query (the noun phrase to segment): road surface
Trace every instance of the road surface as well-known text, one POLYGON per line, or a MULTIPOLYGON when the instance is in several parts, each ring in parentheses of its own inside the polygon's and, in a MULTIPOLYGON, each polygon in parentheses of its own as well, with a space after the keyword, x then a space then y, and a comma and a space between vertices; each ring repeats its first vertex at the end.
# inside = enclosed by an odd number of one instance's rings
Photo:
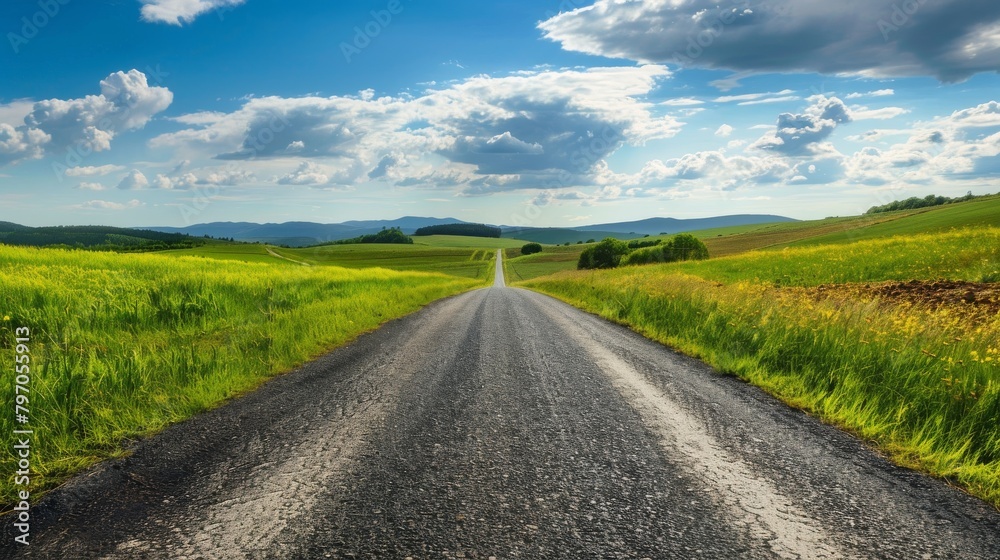
POLYGON ((195 418, 137 445, 130 457, 105 464, 48 496, 32 513, 32 546, 13 547, 8 522, 2 557, 49 558, 500 558, 1000 558, 1000 516, 994 509, 942 483, 894 466, 851 437, 781 404, 756 389, 617 326, 536 293, 504 287, 500 265, 495 286, 439 301, 271 382, 253 394, 195 418))

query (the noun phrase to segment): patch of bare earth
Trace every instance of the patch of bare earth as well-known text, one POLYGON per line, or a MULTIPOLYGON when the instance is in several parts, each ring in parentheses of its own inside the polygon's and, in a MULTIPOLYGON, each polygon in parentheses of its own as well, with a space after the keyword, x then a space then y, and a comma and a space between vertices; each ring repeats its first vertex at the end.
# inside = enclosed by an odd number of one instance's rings
POLYGON ((890 303, 905 303, 935 309, 943 308, 956 309, 971 315, 983 315, 994 316, 1000 313, 1000 283, 981 283, 962 281, 928 281, 913 280, 904 282, 859 283, 822 285, 808 290, 819 299, 848 297, 854 299, 869 301, 874 300, 890 303))

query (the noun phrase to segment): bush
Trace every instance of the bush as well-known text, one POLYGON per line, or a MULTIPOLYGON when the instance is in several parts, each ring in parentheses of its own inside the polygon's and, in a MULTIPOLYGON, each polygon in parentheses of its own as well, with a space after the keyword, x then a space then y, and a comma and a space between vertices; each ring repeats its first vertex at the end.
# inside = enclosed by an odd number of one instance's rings
POLYGON ((639 249, 632 252, 622 259, 621 264, 625 266, 652 264, 665 262, 664 254, 662 246, 654 246, 639 249))
POLYGON ((521 255, 529 255, 542 252, 542 246, 538 243, 527 243, 521 247, 521 255))
POLYGON ((612 238, 607 238, 596 245, 585 250, 581 255, 578 265, 578 269, 605 269, 614 268, 620 265, 622 257, 629 252, 628 246, 625 242, 612 238))
POLYGON ((661 245, 643 248, 633 251, 622 260, 622 265, 640 265, 681 261, 707 259, 709 255, 707 247, 697 238, 689 234, 679 234, 661 245))
POLYGON ((707 248, 701 240, 690 234, 679 234, 672 238, 668 243, 663 246, 664 257, 667 262, 683 261, 690 260, 703 260, 709 258, 709 253, 707 248))

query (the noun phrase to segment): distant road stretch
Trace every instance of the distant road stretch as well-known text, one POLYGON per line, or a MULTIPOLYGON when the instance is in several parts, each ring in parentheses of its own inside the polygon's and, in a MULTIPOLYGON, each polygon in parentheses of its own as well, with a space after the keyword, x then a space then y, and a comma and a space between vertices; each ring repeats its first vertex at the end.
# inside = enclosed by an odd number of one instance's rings
POLYGON ((852 438, 783 405, 754 388, 630 332, 543 295, 505 287, 498 252, 496 286, 440 301, 272 382, 247 397, 188 421, 138 445, 132 457, 110 463, 56 491, 32 513, 32 546, 15 548, 7 521, 3 557, 48 558, 387 558, 710 558, 1000 558, 1000 517, 994 509, 936 481, 893 466, 852 438))

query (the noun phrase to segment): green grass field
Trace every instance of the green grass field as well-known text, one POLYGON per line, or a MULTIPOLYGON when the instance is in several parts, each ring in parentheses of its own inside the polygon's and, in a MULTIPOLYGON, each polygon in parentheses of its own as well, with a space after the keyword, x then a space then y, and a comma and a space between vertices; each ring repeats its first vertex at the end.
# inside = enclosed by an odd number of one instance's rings
POLYGON ((710 363, 723 372, 738 375, 789 402, 872 441, 901 463, 957 482, 975 494, 1000 507, 1000 327, 998 314, 962 301, 936 306, 878 297, 855 297, 850 290, 820 291, 816 285, 837 283, 863 292, 866 284, 890 280, 1000 280, 1000 228, 981 228, 944 233, 901 236, 842 244, 756 252, 705 261, 621 268, 613 270, 565 272, 520 283, 617 322, 710 363))
POLYGON ((841 244, 896 235, 907 235, 939 232, 959 228, 973 227, 1000 226, 1000 195, 966 202, 922 209, 790 223, 772 224, 738 234, 703 238, 712 256, 725 256, 754 250, 837 243, 841 244))
POLYGON ((334 266, 357 269, 377 267, 402 271, 437 272, 467 278, 476 278, 484 281, 490 278, 493 270, 495 249, 476 249, 453 247, 443 247, 424 245, 395 245, 359 244, 357 245, 334 245, 297 249, 271 248, 275 253, 298 261, 320 266, 334 266))
MULTIPOLYGON (((703 240, 713 258, 744 254, 753 251, 776 251, 791 247, 806 247, 833 244, 849 244, 857 241, 883 239, 894 236, 907 236, 966 228, 1000 227, 1000 195, 966 202, 937 207, 864 216, 829 218, 822 220, 742 226, 690 232, 703 240)), ((528 280, 567 270, 574 270, 580 253, 589 245, 547 246, 542 254, 521 257, 519 251, 507 251, 506 271, 514 281, 528 280)), ((773 261, 778 269, 786 267, 781 257, 760 256, 760 262, 773 261)), ((666 239, 672 236, 651 236, 647 240, 666 239)), ((785 270, 784 274, 802 274, 797 270, 785 270)), ((717 265, 707 263, 706 269, 717 265)))
POLYGON ((460 248, 497 249, 518 248, 529 242, 524 240, 508 238, 491 238, 460 236, 432 235, 430 236, 417 236, 413 237, 414 245, 423 245, 435 247, 455 247, 460 248))
MULTIPOLYGON (((268 378, 304 362, 392 319, 412 312, 439 298, 487 285, 487 280, 420 272, 401 272, 384 269, 353 270, 329 266, 304 267, 262 255, 254 245, 204 247, 202 257, 152 254, 123 254, 0 246, 0 363, 14 364, 14 328, 27 327, 31 333, 30 427, 38 435, 32 447, 32 489, 50 489, 72 474, 102 459, 122 453, 121 442, 151 433, 254 388, 268 378)), ((13 503, 14 455, 5 453, 0 460, 0 507, 13 503)), ((11 404, 15 399, 13 382, 0 385, 0 399, 11 404)), ((13 414, 0 415, 0 430, 10 435, 15 428, 13 414)), ((492 267, 492 255, 481 249, 477 267, 492 267)))
POLYGON ((268 253, 264 245, 250 244, 242 244, 216 243, 190 249, 172 250, 162 251, 156 254, 178 257, 184 256, 247 262, 280 263, 285 262, 275 258, 268 253))
POLYGON ((437 272, 467 278, 486 280, 492 278, 495 249, 519 248, 526 242, 514 239, 435 235, 415 237, 413 245, 393 244, 359 244, 329 245, 301 248, 288 248, 251 244, 214 244, 192 249, 161 252, 161 254, 177 257, 190 256, 214 259, 293 265, 300 263, 316 266, 334 266, 358 269, 375 267, 403 271, 437 272))

